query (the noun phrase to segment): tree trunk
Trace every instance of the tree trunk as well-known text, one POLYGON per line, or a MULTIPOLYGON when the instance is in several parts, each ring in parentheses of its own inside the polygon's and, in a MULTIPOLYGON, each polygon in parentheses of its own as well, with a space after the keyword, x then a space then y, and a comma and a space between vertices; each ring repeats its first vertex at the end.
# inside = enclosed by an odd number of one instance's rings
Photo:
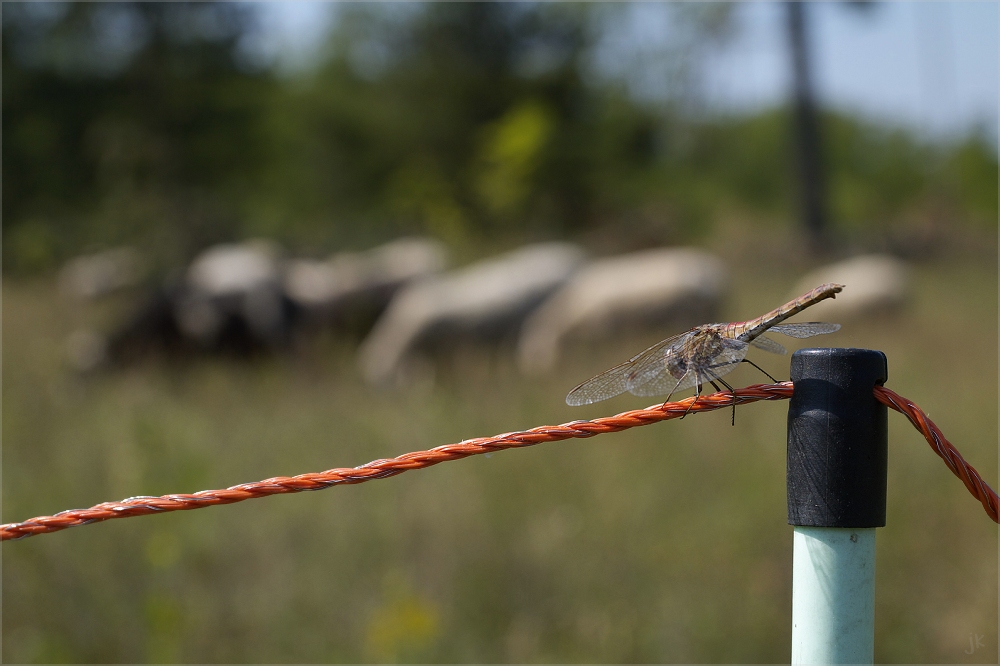
POLYGON ((822 150, 818 116, 812 86, 808 49, 808 39, 805 22, 805 2, 786 2, 789 35, 793 65, 794 99, 797 163, 799 177, 802 223, 813 250, 820 250, 824 247, 827 234, 826 224, 825 192, 822 163, 822 150))

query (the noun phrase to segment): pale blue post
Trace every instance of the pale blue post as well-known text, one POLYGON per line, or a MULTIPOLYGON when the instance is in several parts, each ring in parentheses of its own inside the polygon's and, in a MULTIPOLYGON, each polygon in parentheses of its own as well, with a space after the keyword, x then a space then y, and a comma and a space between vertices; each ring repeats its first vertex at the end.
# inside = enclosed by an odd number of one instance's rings
POLYGON ((794 532, 791 664, 873 664, 874 654, 875 528, 832 528, 796 526, 794 532))

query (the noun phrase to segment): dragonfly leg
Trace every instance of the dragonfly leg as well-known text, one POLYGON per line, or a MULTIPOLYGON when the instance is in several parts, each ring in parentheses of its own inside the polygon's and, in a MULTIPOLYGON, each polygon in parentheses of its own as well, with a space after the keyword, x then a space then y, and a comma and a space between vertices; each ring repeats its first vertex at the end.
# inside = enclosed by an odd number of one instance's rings
MULTIPOLYGON (((729 390, 732 395, 732 416, 731 425, 735 427, 735 414, 736 400, 735 391, 732 386, 725 381, 720 378, 717 378, 719 382, 720 382, 729 390)), ((718 388, 716 385, 716 389, 718 392, 718 388)), ((714 382, 711 383, 715 386, 714 382)))
POLYGON ((775 383, 778 383, 778 380, 773 377, 762 368, 753 362, 748 359, 743 359, 742 362, 748 363, 759 370, 775 383))
POLYGON ((688 373, 685 372, 675 385, 667 395, 665 399, 663 404, 666 405, 670 400, 673 394, 677 389, 688 373))
POLYGON ((699 377, 699 381, 697 385, 696 392, 694 401, 690 404, 689 404, 681 418, 682 419, 687 416, 691 409, 697 402, 701 394, 703 385, 700 380, 700 375, 699 377))

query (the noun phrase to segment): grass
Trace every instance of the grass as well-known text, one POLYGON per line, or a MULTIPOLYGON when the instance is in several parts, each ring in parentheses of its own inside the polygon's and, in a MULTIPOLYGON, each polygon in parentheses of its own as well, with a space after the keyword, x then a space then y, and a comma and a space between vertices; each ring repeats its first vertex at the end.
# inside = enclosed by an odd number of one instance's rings
MULTIPOLYGON (((476 457, 377 482, 188 512, 108 522, 3 545, 3 658, 10 662, 536 662, 783 662, 789 657, 791 530, 784 515, 785 405, 763 403, 740 408, 734 429, 727 410, 607 436, 476 457)), ((184 492, 364 462, 471 437, 623 411, 652 401, 626 397, 578 410, 563 405, 565 390, 662 335, 623 341, 571 360, 554 376, 528 383, 504 353, 469 353, 452 360, 433 384, 395 393, 378 393, 361 384, 350 349, 332 341, 303 359, 277 358, 248 364, 210 359, 173 366, 159 360, 119 373, 82 379, 63 370, 61 340, 81 319, 113 317, 115 308, 79 313, 57 297, 52 281, 5 281, 3 286, 3 521, 7 522, 134 495, 184 492)), ((878 542, 876 661, 995 663, 997 659, 997 528, 904 418, 890 413, 889 516, 878 542), (984 636, 985 647, 968 656, 969 634, 984 636)), ((997 264, 978 260, 934 261, 915 267, 913 299, 900 316, 852 322, 818 344, 883 349, 889 357, 889 387, 920 404, 991 484, 997 481, 997 264)), ((738 271, 725 317, 745 319, 782 302, 795 277, 764 262, 738 271)), ((764 356, 765 368, 787 376, 787 360, 764 356)), ((761 380, 742 368, 732 375, 734 386, 761 380)))

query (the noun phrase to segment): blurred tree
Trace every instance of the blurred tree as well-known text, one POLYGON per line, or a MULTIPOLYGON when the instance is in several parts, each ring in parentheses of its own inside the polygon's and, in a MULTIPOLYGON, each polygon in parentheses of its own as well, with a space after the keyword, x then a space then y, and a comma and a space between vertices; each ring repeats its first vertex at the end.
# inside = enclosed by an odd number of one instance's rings
MULTIPOLYGON (((576 5, 525 5, 514 3, 433 3, 421 6, 359 6, 344 11, 331 41, 331 57, 292 105, 299 115, 284 118, 283 125, 302 152, 286 153, 295 160, 274 165, 284 182, 301 193, 284 215, 308 220, 333 210, 369 224, 340 230, 346 234, 423 230, 457 242, 477 236, 554 234, 577 230, 594 221, 617 183, 651 163, 659 120, 653 112, 626 100, 624 93, 585 82, 582 62, 593 39, 588 7, 576 5)), ((288 220, 274 220, 277 228, 288 220)))
POLYGON ((146 241, 175 256, 227 235, 234 225, 231 202, 245 197, 262 156, 255 126, 261 102, 276 85, 268 73, 251 71, 239 60, 238 41, 252 27, 253 15, 245 6, 230 4, 81 3, 5 5, 3 26, 4 266, 9 269, 28 268, 94 243, 146 241))
POLYGON ((998 223, 998 185, 1000 181, 995 140, 991 141, 987 132, 970 135, 945 156, 943 186, 947 188, 954 200, 954 208, 962 211, 967 218, 973 222, 988 227, 996 227, 998 223))
POLYGON ((827 222, 825 175, 822 168, 822 145, 817 107, 813 93, 805 3, 795 0, 785 3, 794 82, 793 102, 795 126, 798 180, 800 184, 801 211, 803 225, 813 251, 819 252, 826 248, 827 222))
MULTIPOLYGON (((3 255, 5 271, 37 270, 94 245, 128 242, 142 245, 165 264, 183 260, 209 243, 264 234, 299 252, 369 245, 403 233, 431 233, 474 255, 530 239, 557 236, 585 237, 609 250, 690 240, 731 210, 783 222, 796 218, 790 183, 789 109, 721 119, 697 104, 697 58, 732 32, 728 5, 667 5, 460 3, 342 5, 321 62, 305 74, 284 78, 254 59, 247 45, 261 28, 258 8, 251 4, 80 3, 3 5, 3 255), (634 31, 665 20, 662 41, 640 46, 634 31)), ((975 136, 961 146, 934 145, 848 117, 827 113, 821 122, 830 138, 820 165, 828 175, 830 215, 845 232, 888 223, 932 198, 954 217, 996 221, 996 152, 975 136)))

